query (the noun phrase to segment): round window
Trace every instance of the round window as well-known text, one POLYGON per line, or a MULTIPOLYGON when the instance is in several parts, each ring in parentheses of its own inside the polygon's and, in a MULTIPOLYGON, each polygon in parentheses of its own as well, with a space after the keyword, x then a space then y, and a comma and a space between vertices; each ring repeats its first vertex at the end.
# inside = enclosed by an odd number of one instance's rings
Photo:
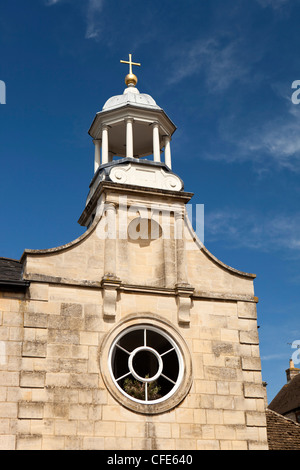
POLYGON ((146 404, 152 404, 159 403, 167 399, 174 394, 180 385, 184 374, 184 365, 182 356, 179 348, 173 338, 163 331, 151 325, 140 325, 131 327, 126 329, 117 336, 110 349, 108 358, 110 374, 115 385, 123 395, 136 402, 146 404))

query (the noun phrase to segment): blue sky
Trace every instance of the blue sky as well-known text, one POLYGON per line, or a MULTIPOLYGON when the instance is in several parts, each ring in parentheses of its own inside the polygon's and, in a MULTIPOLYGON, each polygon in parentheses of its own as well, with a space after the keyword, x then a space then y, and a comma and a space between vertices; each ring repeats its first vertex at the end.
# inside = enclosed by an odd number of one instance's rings
POLYGON ((299 0, 153 0, 149 1, 79 0, 11 0, 2 3, 0 18, 0 79, 6 83, 6 104, 0 105, 0 151, 1 161, 0 207, 1 213, 0 256, 19 259, 25 248, 50 248, 73 240, 83 232, 77 221, 83 209, 93 171, 93 145, 87 131, 96 113, 110 96, 122 93, 127 66, 119 63, 132 52, 134 60, 143 64, 137 70, 139 91, 152 95, 178 127, 172 141, 173 170, 184 180, 186 190, 194 192, 193 204, 205 204, 205 245, 218 258, 236 269, 256 273, 255 292, 259 298, 258 318, 263 377, 267 384, 269 402, 286 382, 285 370, 293 353, 291 343, 300 339, 299 311, 300 307, 300 183, 300 106, 292 102, 292 82, 300 79, 299 33, 300 5, 299 0))

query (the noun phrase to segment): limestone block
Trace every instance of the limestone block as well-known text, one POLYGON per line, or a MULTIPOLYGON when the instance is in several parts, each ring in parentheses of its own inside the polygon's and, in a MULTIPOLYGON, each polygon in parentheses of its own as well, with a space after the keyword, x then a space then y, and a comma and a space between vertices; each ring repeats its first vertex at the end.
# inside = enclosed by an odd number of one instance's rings
POLYGON ((16 418, 17 416, 18 410, 17 403, 13 403, 5 402, 1 403, 0 401, 0 415, 2 419, 7 418, 16 418))
POLYGON ((55 450, 53 451, 65 450, 65 439, 64 437, 50 436, 43 436, 41 450, 55 450))
POLYGON ((236 432, 237 426, 235 425, 217 425, 214 427, 215 431, 215 437, 216 439, 225 440, 236 440, 236 432))
POLYGON ((248 450, 248 446, 247 441, 244 441, 234 440, 232 441, 220 441, 220 450, 241 450, 243 451, 248 450))
POLYGON ((232 343, 224 341, 213 341, 212 344, 212 351, 216 357, 223 356, 221 355, 230 356, 234 355, 235 351, 234 345, 232 343))
POLYGON ((243 411, 231 410, 224 410, 223 418, 224 420, 224 424, 229 425, 244 425, 245 423, 245 414, 243 411))
POLYGON ((235 409, 234 402, 235 404, 233 396, 221 395, 217 395, 213 397, 214 405, 213 409, 232 410, 234 410, 235 409))
POLYGON ((89 346, 89 350, 88 365, 87 371, 90 373, 98 373, 99 371, 99 358, 98 343, 95 347, 91 346, 89 346))
POLYGON ((135 414, 124 408, 116 405, 108 405, 104 407, 103 408, 103 418, 102 416, 103 421, 114 421, 117 419, 118 421, 125 422, 135 421, 138 422, 143 418, 136 414, 135 414))
MULTIPOLYGON (((19 373, 17 372, 4 371, 0 371, 0 386, 9 387, 17 387, 19 384, 19 373)), ((1 418, 1 414, 0 416, 1 418)))
POLYGON ((45 372, 39 372, 21 371, 20 378, 20 387, 39 388, 43 388, 45 384, 45 372))
MULTIPOLYGON (((5 309, 2 309, 2 322, 3 326, 23 326, 23 312, 15 311, 14 312, 10 311, 5 311, 5 309)), ((1 305, 0 308, 1 310, 1 305)))
POLYGON ((243 357, 241 358, 242 362, 242 369, 245 370, 260 371, 261 369, 261 361, 259 357, 243 357))
POLYGON ((247 426, 256 426, 265 427, 266 425, 266 417, 264 412, 260 412, 248 411, 246 413, 246 422, 247 426))
POLYGON ((210 409, 206 410, 207 424, 211 425, 216 424, 224 424, 223 421, 223 410, 215 410, 213 409, 209 410, 210 409))
POLYGON ((229 383, 231 382, 223 381, 217 381, 216 386, 217 384, 217 394, 220 395, 229 395, 229 383))
POLYGON ((257 442, 249 441, 248 449, 251 450, 255 451, 262 450, 268 450, 268 445, 266 440, 265 442, 259 441, 257 442))
POLYGON ((87 345, 72 345, 71 348, 71 352, 70 356, 75 359, 88 359, 89 357, 89 349, 87 345))
POLYGON ((44 415, 44 403, 36 402, 20 402, 18 408, 18 418, 21 419, 42 419, 44 415))
POLYGON ((98 333, 92 332, 81 331, 80 334, 80 344, 83 345, 93 346, 98 345, 99 341, 98 337, 98 333))
POLYGON ((88 411, 89 413, 88 407, 91 405, 81 404, 71 404, 69 408, 69 418, 73 420, 87 420, 88 418, 88 411))
MULTIPOLYGON (((111 436, 112 437, 115 435, 116 431, 116 427, 115 422, 108 422, 100 420, 101 421, 95 421, 95 435, 98 436, 107 437, 111 436)), ((123 430, 123 437, 125 437, 125 427, 123 430)))
POLYGON ((244 394, 245 398, 264 398, 265 394, 262 384, 245 383, 244 386, 244 394))
POLYGON ((47 329, 42 328, 24 328, 24 333, 23 337, 25 341, 34 341, 43 343, 47 341, 47 329))
POLYGON ((239 335, 237 330, 231 330, 227 328, 223 328, 222 330, 221 328, 221 341, 226 341, 234 343, 238 343, 239 341, 239 335))
POLYGON ((240 339, 240 343, 251 344, 259 344, 259 339, 257 330, 253 330, 251 331, 240 331, 239 333, 240 339))
MULTIPOLYGON (((109 447, 105 447, 105 444, 104 437, 84 437, 83 440, 83 445, 82 450, 95 450, 112 449, 109 447)), ((131 445, 130 447, 126 449, 129 450, 131 450, 131 445)))
POLYGON ((78 421, 77 434, 79 436, 94 436, 94 430, 93 421, 87 420, 80 420, 78 421))
POLYGON ((197 450, 206 450, 210 451, 212 450, 217 451, 215 450, 220 450, 220 445, 218 440, 213 439, 211 440, 197 440, 197 450))
POLYGON ((89 388, 96 388, 98 387, 99 379, 99 374, 93 373, 95 374, 92 373, 88 374, 71 374, 71 380, 70 385, 72 388, 76 388, 80 389, 80 388, 84 389, 89 388))
POLYGON ((101 315, 101 305, 97 304, 87 304, 85 305, 84 306, 84 329, 87 331, 101 331, 102 326, 101 315))
POLYGON ((49 329, 48 338, 48 342, 51 343, 72 344, 80 344, 80 336, 78 331, 74 331, 66 329, 60 329, 62 330, 54 329, 49 329))
POLYGON ((204 375, 205 379, 220 380, 227 380, 229 381, 238 379, 237 378, 237 370, 233 368, 219 367, 212 366, 208 367, 204 367, 204 375))
POLYGON ((49 327, 48 326, 48 314, 39 313, 25 312, 24 315, 24 327, 45 328, 49 327))
POLYGON ((54 419, 55 417, 55 422, 62 418, 67 419, 69 414, 69 406, 64 403, 45 403, 44 412, 44 418, 47 419, 54 419))
POLYGON ((229 382, 229 393, 230 395, 241 396, 243 395, 243 386, 242 382, 229 382))
POLYGON ((206 394, 202 394, 204 395, 201 395, 201 405, 202 409, 214 409, 214 396, 206 394))
POLYGON ((177 423, 189 423, 193 422, 193 411, 192 409, 182 408, 177 408, 176 411, 176 419, 177 423))
MULTIPOLYGON (((194 422, 200 424, 208 424, 207 419, 206 412, 209 410, 199 409, 194 409, 194 422)), ((177 423, 174 424, 178 425, 177 423)))
POLYGON ((62 303, 61 306, 61 315, 70 316, 73 318, 77 317, 82 317, 82 305, 77 303, 62 303))
POLYGON ((49 387, 68 387, 70 383, 70 375, 71 374, 67 373, 57 372, 59 373, 47 373, 46 376, 46 385, 49 387))
POLYGON ((65 357, 69 357, 73 354, 71 352, 73 347, 75 347, 70 344, 50 343, 52 344, 48 344, 47 349, 47 358, 54 358, 65 357))
POLYGON ((42 358, 46 357, 47 343, 48 342, 34 341, 24 341, 23 343, 22 352, 22 356, 25 357, 38 357, 42 358))
MULTIPOLYGON (((175 439, 175 449, 180 451, 181 450, 196 450, 196 443, 195 439, 187 439, 181 438, 179 439, 175 439)), ((173 441, 171 439, 169 440, 162 440, 162 442, 161 443, 158 439, 159 447, 162 451, 164 448, 163 449, 164 442, 171 441, 173 441)))
POLYGON ((28 435, 20 435, 17 437, 16 450, 41 450, 42 443, 42 439, 41 435, 34 435, 30 434, 28 435))
MULTIPOLYGON (((31 400, 35 402, 46 402, 48 398, 47 390, 44 388, 30 388, 31 394, 31 400)), ((20 398, 25 401, 27 400, 22 398, 20 398)), ((24 388, 23 390, 29 390, 25 388, 24 388)))
POLYGON ((215 439, 215 426, 211 425, 202 425, 202 439, 206 440, 207 439, 215 439))
POLYGON ((257 318, 257 314, 256 303, 252 302, 243 302, 239 301, 237 302, 238 316, 240 318, 244 318, 255 319, 257 318))
POLYGON ((30 283, 29 292, 29 296, 31 300, 35 300, 48 301, 49 288, 48 284, 32 282, 30 283))
POLYGON ((16 444, 16 437, 13 435, 9 435, 9 434, 7 435, 0 435, 0 447, 1 451, 15 450, 16 444))
POLYGON ((62 419, 60 420, 56 420, 55 427, 55 431, 57 436, 65 435, 68 436, 73 436, 77 434, 77 421, 64 420, 62 419))

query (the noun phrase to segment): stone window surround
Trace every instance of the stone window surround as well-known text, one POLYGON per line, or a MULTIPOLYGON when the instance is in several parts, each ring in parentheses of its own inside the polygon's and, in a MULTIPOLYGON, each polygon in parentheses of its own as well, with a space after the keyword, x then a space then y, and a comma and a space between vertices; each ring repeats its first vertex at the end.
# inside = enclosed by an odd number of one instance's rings
POLYGON ((144 414, 159 414, 170 410, 177 406, 185 397, 189 391, 192 384, 192 364, 190 351, 186 343, 179 332, 169 321, 152 313, 136 313, 128 316, 107 334, 102 343, 100 351, 100 369, 104 382, 112 396, 123 406, 133 411, 144 414), (115 340, 123 331, 135 326, 146 326, 153 327, 174 341, 183 360, 182 374, 180 378, 180 382, 173 393, 165 400, 153 403, 143 403, 135 401, 128 397, 117 387, 113 378, 110 372, 109 361, 109 356, 111 347, 115 340))

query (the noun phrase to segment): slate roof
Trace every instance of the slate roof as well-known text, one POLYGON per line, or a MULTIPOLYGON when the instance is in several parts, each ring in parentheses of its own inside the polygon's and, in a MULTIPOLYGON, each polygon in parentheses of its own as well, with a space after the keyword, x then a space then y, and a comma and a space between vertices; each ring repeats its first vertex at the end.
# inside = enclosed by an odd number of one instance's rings
POLYGON ((267 431, 267 435, 269 450, 300 450, 300 425, 289 419, 269 409, 266 410, 267 431))
POLYGON ((300 408, 300 374, 297 374, 290 382, 284 385, 269 405, 268 408, 282 415, 283 415, 289 412, 300 408))
POLYGON ((0 289, 4 287, 5 288, 23 288, 27 287, 29 283, 22 279, 22 269, 23 267, 21 262, 13 259, 0 257, 0 289))

